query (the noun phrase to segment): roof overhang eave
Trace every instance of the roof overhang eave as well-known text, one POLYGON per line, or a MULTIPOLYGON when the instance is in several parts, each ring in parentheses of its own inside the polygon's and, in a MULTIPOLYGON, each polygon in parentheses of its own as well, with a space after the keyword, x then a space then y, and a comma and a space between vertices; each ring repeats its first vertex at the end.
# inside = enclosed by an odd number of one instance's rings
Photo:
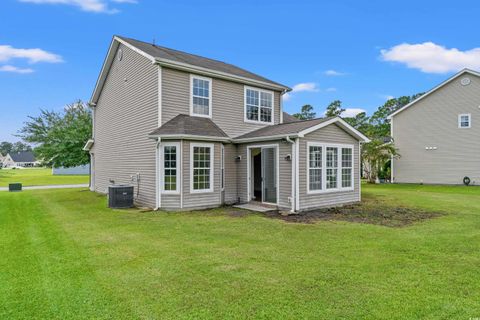
POLYGON ((190 140, 205 141, 209 141, 226 142, 231 143, 231 139, 227 137, 204 136, 193 135, 183 134, 162 134, 158 135, 154 134, 151 134, 147 136, 151 139, 159 139, 159 138, 163 140, 190 140))
POLYGON ((470 69, 466 68, 465 68, 433 88, 424 94, 413 101, 402 107, 386 117, 388 120, 392 120, 394 116, 403 111, 409 108, 415 104, 428 96, 439 89, 461 76, 462 74, 467 73, 480 77, 480 73, 470 69))
POLYGON ((303 130, 299 133, 299 135, 304 136, 310 133, 327 126, 331 124, 336 124, 340 126, 346 131, 350 134, 355 137, 361 142, 370 142, 371 140, 366 136, 362 133, 349 124, 344 120, 339 117, 336 117, 323 122, 303 130))
POLYGON ((232 142, 236 144, 248 143, 253 142, 257 142, 268 141, 286 139, 287 137, 292 138, 302 137, 297 133, 293 133, 291 134, 285 134, 268 136, 264 136, 248 138, 243 138, 235 139, 237 138, 232 139, 232 142))

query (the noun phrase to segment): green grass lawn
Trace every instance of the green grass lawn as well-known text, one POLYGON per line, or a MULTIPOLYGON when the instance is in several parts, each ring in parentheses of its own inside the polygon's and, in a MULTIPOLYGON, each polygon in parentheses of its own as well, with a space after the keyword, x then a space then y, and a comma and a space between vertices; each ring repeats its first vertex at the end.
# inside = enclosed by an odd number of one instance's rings
POLYGON ((193 318, 198 319, 256 318, 265 319, 339 319, 465 319, 480 317, 480 188, 426 186, 386 185, 382 186, 364 186, 363 198, 377 199, 399 205, 444 212, 443 216, 400 228, 340 221, 321 221, 314 224, 294 224, 253 214, 241 217, 232 217, 223 209, 186 213, 143 212, 136 210, 107 210, 105 197, 81 189, 27 191, 20 193, 0 193, 0 319, 52 318, 115 319, 193 318))
POLYGON ((89 183, 89 175, 56 176, 52 175, 52 169, 46 168, 27 168, 25 169, 17 169, 13 170, 9 169, 4 169, 0 170, 0 187, 6 187, 10 183, 14 183, 18 182, 23 184, 25 186, 56 185, 69 184, 85 184, 89 183))

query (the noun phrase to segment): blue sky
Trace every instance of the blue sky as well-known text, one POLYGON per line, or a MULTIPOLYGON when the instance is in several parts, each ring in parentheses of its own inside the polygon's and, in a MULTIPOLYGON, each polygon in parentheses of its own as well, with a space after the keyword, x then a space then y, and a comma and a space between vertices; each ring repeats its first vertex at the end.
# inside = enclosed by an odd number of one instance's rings
POLYGON ((286 111, 294 113, 305 103, 313 104, 317 115, 321 116, 329 102, 339 98, 352 114, 360 109, 371 113, 390 96, 409 95, 429 89, 464 67, 480 69, 480 45, 478 41, 478 16, 480 5, 477 1, 338 1, 205 1, 101 0, 2 0, 0 7, 0 140, 17 141, 11 134, 16 132, 29 115, 37 115, 40 108, 60 110, 64 105, 79 99, 88 100, 92 91, 112 36, 117 34, 148 41, 155 39, 157 44, 229 62, 295 88, 284 103, 286 111))

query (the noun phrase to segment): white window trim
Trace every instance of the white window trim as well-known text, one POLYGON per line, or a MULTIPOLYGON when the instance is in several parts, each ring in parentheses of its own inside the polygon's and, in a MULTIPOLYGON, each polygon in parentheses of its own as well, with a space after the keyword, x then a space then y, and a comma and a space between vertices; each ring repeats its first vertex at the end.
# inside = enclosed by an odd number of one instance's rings
POLYGON ((208 118, 212 118, 212 109, 213 105, 212 98, 212 89, 213 85, 212 78, 204 77, 192 74, 190 74, 190 116, 203 117, 208 118), (209 114, 207 115, 193 113, 193 80, 195 79, 204 80, 209 82, 209 114))
POLYGON ((179 188, 182 177, 180 170, 181 155, 180 150, 180 142, 162 142, 160 146, 160 180, 161 194, 180 194, 180 188, 179 188), (167 146, 176 146, 176 167, 177 177, 176 190, 165 190, 165 186, 164 183, 165 179, 164 162, 165 158, 164 153, 164 148, 167 146))
POLYGON ((214 190, 214 163, 215 153, 214 144, 208 143, 190 143, 190 193, 206 193, 213 192, 214 190), (193 164, 194 166, 194 147, 209 147, 210 149, 210 188, 208 189, 195 190, 193 185, 194 185, 193 173, 194 171, 193 164))
POLYGON ((346 144, 337 144, 316 142, 312 142, 308 141, 306 151, 306 168, 307 182, 306 186, 307 190, 307 194, 319 194, 337 192, 346 192, 354 190, 355 182, 354 176, 355 162, 354 164, 355 156, 355 152, 354 145, 346 144), (317 146, 322 147, 322 190, 310 190, 310 146, 317 146), (326 174, 327 170, 326 161, 326 147, 334 147, 338 149, 337 158, 337 188, 327 189, 326 186, 326 174), (342 148, 352 148, 352 168, 351 176, 352 186, 343 188, 341 187, 342 183, 342 148))
POLYGON ((274 120, 275 110, 275 95, 273 91, 258 88, 249 86, 244 86, 244 122, 246 123, 259 124, 272 125, 276 122, 274 120), (260 121, 260 103, 259 105, 259 109, 258 120, 257 121, 248 119, 247 116, 247 91, 248 89, 258 91, 259 93, 259 102, 261 98, 261 92, 268 93, 272 95, 272 113, 271 122, 268 122, 260 121))
POLYGON ((472 123, 472 119, 471 114, 459 114, 458 117, 458 128, 462 129, 466 129, 471 128, 472 123), (467 116, 469 120, 469 126, 465 127, 461 126, 461 119, 463 116, 467 116))
POLYGON ((276 184, 277 202, 275 203, 262 202, 268 204, 279 205, 280 201, 280 149, 279 144, 255 144, 247 146, 247 198, 252 201, 252 189, 251 170, 252 166, 251 159, 251 149, 258 148, 262 149, 263 148, 276 148, 276 184))

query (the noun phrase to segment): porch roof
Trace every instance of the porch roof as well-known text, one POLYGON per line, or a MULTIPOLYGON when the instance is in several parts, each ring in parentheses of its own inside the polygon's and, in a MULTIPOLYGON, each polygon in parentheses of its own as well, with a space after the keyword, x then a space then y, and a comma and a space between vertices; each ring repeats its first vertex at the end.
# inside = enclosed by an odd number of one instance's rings
POLYGON ((210 118, 189 116, 184 114, 179 114, 149 134, 150 137, 171 138, 169 139, 178 138, 198 138, 205 139, 222 141, 230 139, 227 134, 214 123, 210 118))
POLYGON ((293 135, 298 134, 306 129, 310 128, 317 125, 327 121, 333 119, 333 117, 328 117, 324 118, 320 118, 308 120, 301 120, 274 125, 264 127, 245 134, 237 137, 236 136, 235 140, 240 140, 254 138, 266 137, 286 135, 293 135))

